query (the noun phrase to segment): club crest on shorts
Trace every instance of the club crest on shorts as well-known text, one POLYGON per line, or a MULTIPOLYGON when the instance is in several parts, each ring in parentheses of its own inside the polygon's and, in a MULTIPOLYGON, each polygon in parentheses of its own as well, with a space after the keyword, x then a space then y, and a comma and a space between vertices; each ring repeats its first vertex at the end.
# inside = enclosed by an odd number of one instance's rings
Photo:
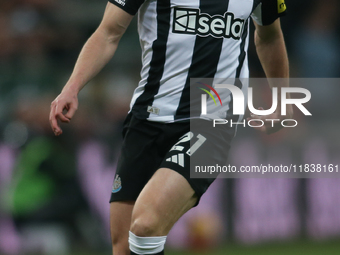
POLYGON ((121 177, 120 179, 119 175, 116 175, 112 188, 112 193, 116 193, 120 191, 122 187, 121 182, 121 177))

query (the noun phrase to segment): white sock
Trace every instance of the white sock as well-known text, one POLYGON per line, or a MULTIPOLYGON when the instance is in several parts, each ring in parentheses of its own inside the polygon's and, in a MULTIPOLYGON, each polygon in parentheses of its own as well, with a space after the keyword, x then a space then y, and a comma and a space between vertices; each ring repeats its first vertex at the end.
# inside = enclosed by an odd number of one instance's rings
POLYGON ((155 254, 159 253, 164 250, 164 246, 166 241, 167 236, 151 237, 141 237, 137 236, 130 231, 129 232, 129 247, 132 252, 138 254, 155 254))

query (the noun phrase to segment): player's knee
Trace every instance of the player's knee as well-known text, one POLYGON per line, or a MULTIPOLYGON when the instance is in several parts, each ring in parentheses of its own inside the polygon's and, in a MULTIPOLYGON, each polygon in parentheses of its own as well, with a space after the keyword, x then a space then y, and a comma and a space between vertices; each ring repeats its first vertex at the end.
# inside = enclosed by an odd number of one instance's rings
POLYGON ((159 235, 159 227, 155 219, 143 217, 138 217, 134 219, 133 218, 131 226, 130 231, 137 236, 142 237, 146 237, 155 236, 159 235))

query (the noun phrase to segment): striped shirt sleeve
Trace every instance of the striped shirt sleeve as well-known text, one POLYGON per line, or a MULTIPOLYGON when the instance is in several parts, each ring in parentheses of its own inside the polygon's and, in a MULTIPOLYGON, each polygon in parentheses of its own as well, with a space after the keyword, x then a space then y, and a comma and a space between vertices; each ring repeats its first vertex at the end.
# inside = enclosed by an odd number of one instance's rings
POLYGON ((122 9, 128 13, 132 15, 135 15, 140 7, 144 2, 146 0, 109 0, 109 2, 117 6, 122 9))
POLYGON ((272 24, 276 19, 280 17, 285 15, 287 7, 286 8, 285 0, 261 0, 257 6, 254 10, 251 16, 256 23, 263 26, 272 24))

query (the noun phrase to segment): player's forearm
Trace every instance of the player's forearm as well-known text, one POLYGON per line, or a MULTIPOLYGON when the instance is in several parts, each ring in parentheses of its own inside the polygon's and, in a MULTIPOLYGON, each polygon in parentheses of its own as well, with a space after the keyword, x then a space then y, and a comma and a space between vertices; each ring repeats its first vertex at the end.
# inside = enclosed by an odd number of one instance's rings
POLYGON ((112 36, 108 35, 106 31, 98 29, 88 40, 85 44, 79 56, 71 76, 63 90, 70 90, 74 92, 74 93, 78 93, 91 79, 97 75, 113 56, 117 48, 120 36, 112 36))
POLYGON ((283 36, 281 31, 276 33, 269 37, 262 37, 255 32, 255 41, 257 53, 265 73, 267 78, 289 78, 289 64, 285 45, 283 36))
MULTIPOLYGON (((275 29, 270 32, 272 33, 265 33, 259 34, 255 33, 255 41, 257 53, 267 78, 285 78, 283 79, 277 79, 273 80, 269 79, 269 84, 271 88, 275 87, 278 88, 278 109, 280 112, 281 104, 281 87, 289 87, 289 63, 285 44, 283 35, 281 29, 275 29)), ((288 116, 292 116, 294 112, 290 104, 287 109, 288 116)))

